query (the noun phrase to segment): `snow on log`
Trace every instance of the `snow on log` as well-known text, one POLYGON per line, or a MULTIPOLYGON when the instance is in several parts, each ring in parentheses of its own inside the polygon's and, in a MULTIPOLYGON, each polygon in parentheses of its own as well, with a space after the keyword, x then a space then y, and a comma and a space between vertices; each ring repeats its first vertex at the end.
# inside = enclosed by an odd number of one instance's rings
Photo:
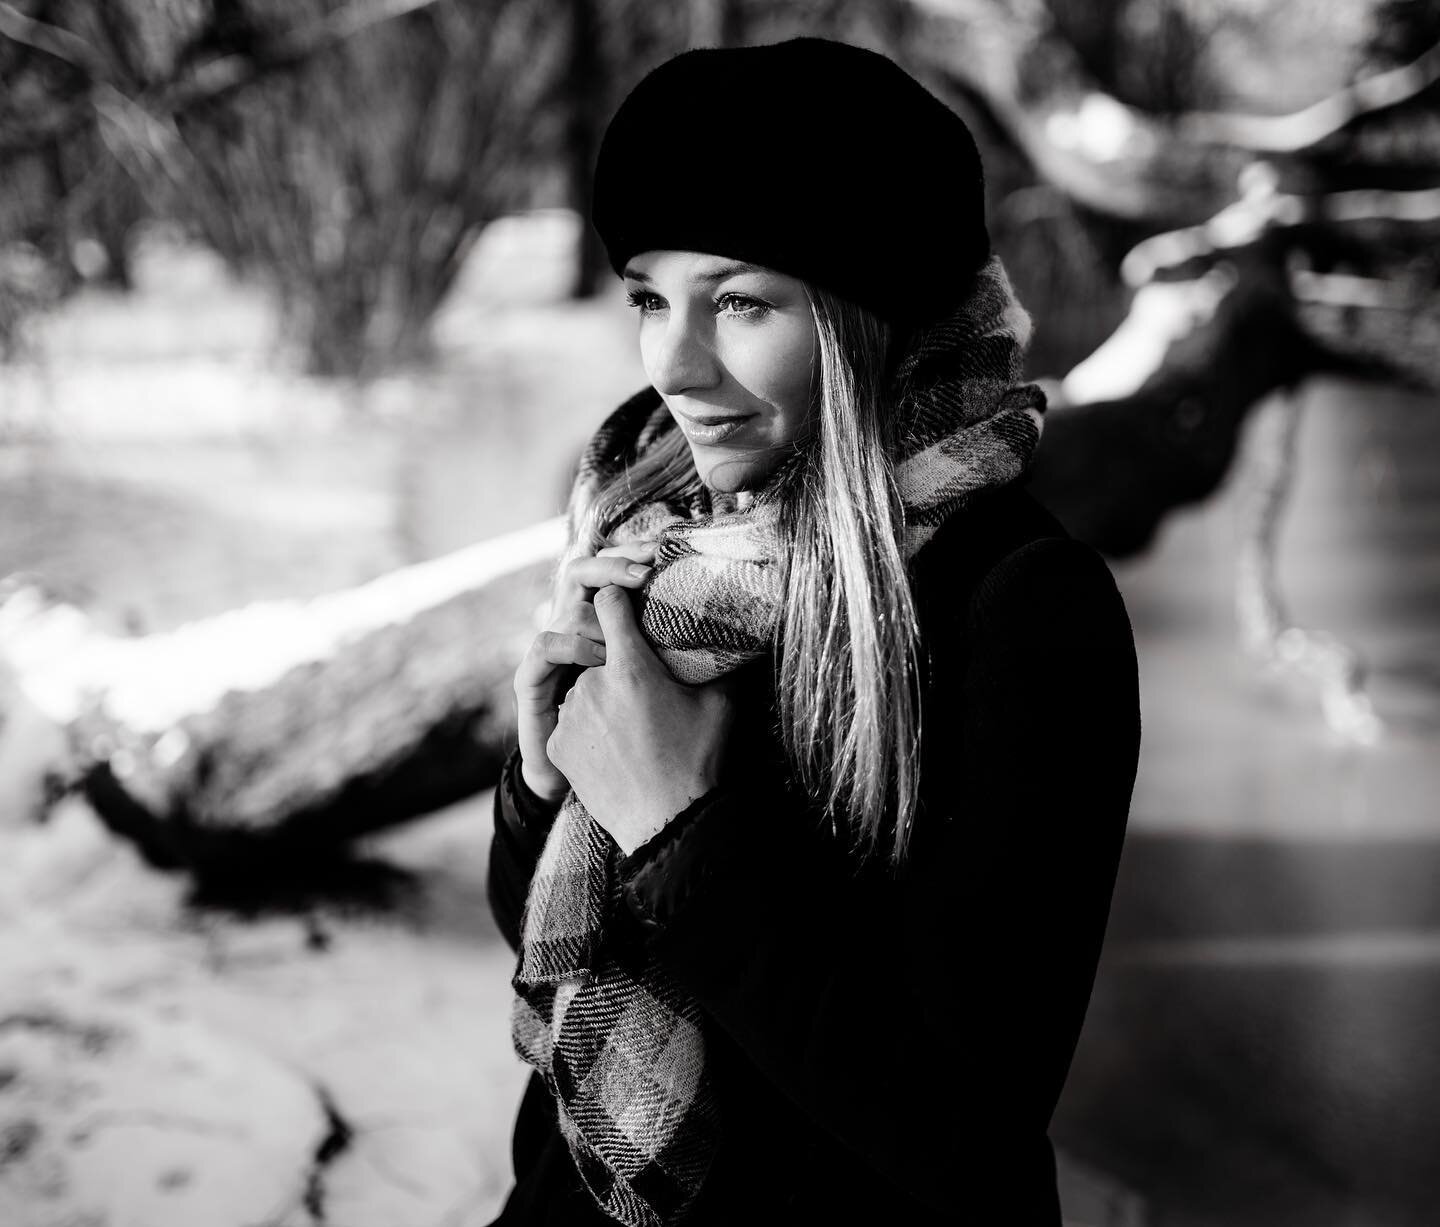
POLYGON ((1146 548, 1164 516, 1173 508, 1201 500, 1219 486, 1231 464, 1247 413, 1272 390, 1293 385, 1321 366, 1324 357, 1299 328, 1284 288, 1249 270, 1237 275, 1217 269, 1193 282, 1149 285, 1137 293, 1130 314, 1108 341, 1067 376, 1047 412, 1044 432, 1031 471, 1029 491, 1056 515, 1072 534, 1112 557, 1126 556, 1146 548))
POLYGON ((68 606, 44 608, 28 588, 0 604, 0 646, 25 700, 67 732, 79 786, 109 825, 132 836, 154 862, 220 873, 281 849, 295 853, 328 849, 351 837, 431 811, 491 785, 513 736, 512 674, 532 636, 563 542, 563 523, 557 519, 390 573, 360 587, 304 601, 262 602, 148 637, 122 638, 94 631, 84 614, 68 606))

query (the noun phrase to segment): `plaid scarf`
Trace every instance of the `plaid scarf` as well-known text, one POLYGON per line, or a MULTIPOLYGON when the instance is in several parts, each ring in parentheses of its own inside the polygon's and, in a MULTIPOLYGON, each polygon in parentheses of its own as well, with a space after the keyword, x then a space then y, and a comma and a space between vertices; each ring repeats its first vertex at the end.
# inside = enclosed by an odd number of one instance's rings
MULTIPOLYGON (((582 1178, 604 1213, 632 1227, 660 1227, 680 1221, 700 1190, 722 1130, 705 1056, 706 1019, 698 1005, 655 957, 605 946, 606 918, 623 906, 617 870, 620 850, 572 791, 565 799, 539 858, 522 917, 511 1032, 517 1053, 541 1073, 556 1102, 558 1121, 582 1178)), ((896 403, 906 416, 896 471, 905 515, 903 554, 911 558, 972 492, 1019 478, 1039 441, 1045 399, 1037 387, 1019 383, 1030 324, 997 257, 983 268, 974 293, 952 314, 916 334, 895 372, 896 403)), ((610 543, 658 539, 640 618, 641 629, 677 680, 707 682, 770 650, 783 598, 783 556, 774 506, 703 491, 693 505, 640 504, 607 536, 610 543)), ((577 531, 592 495, 675 424, 657 393, 628 400, 603 423, 583 455, 570 502, 571 557, 588 552, 577 531)))

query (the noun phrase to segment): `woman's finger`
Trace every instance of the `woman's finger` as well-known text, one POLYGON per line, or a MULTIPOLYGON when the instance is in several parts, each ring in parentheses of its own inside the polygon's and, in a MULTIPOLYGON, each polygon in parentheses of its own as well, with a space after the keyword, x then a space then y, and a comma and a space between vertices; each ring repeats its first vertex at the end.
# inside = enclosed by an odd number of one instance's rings
POLYGON ((564 567, 563 582, 573 590, 580 590, 586 598, 596 590, 613 584, 630 588, 639 588, 654 569, 649 563, 631 558, 624 554, 598 554, 572 560, 564 567))
POLYGON ((596 665, 605 663, 606 655, 604 644, 595 642, 588 637, 560 632, 546 631, 537 636, 542 658, 550 664, 596 665))
POLYGON ((653 562, 658 543, 652 540, 623 543, 604 547, 596 551, 597 556, 621 555, 642 562, 653 562))
POLYGON ((604 664, 606 657, 604 645, 583 636, 554 631, 543 631, 534 639, 522 659, 516 675, 516 687, 540 688, 553 680, 557 666, 572 665, 587 667, 604 664))

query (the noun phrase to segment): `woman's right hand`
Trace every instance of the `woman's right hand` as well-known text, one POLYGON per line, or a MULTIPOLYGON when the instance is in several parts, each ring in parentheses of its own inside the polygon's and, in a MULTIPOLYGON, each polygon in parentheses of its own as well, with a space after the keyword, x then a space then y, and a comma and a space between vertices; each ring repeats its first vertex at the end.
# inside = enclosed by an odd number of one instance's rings
POLYGON ((515 675, 521 769, 525 784, 539 797, 553 804, 565 798, 570 783, 550 762, 545 748, 558 722, 559 707, 581 669, 605 663, 604 636, 592 601, 597 590, 612 584, 638 590, 651 572, 655 549, 653 541, 603 547, 595 555, 576 558, 565 565, 558 579, 548 626, 532 641, 515 675))

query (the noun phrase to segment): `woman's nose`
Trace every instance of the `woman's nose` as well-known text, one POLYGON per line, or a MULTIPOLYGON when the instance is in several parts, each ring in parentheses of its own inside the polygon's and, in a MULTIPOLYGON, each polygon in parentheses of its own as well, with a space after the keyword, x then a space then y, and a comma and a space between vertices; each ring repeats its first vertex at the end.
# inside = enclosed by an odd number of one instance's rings
POLYGON ((654 340, 649 373, 653 386, 663 395, 676 395, 692 389, 713 387, 718 383, 719 365, 709 344, 699 329, 683 320, 670 319, 661 335, 654 340))

